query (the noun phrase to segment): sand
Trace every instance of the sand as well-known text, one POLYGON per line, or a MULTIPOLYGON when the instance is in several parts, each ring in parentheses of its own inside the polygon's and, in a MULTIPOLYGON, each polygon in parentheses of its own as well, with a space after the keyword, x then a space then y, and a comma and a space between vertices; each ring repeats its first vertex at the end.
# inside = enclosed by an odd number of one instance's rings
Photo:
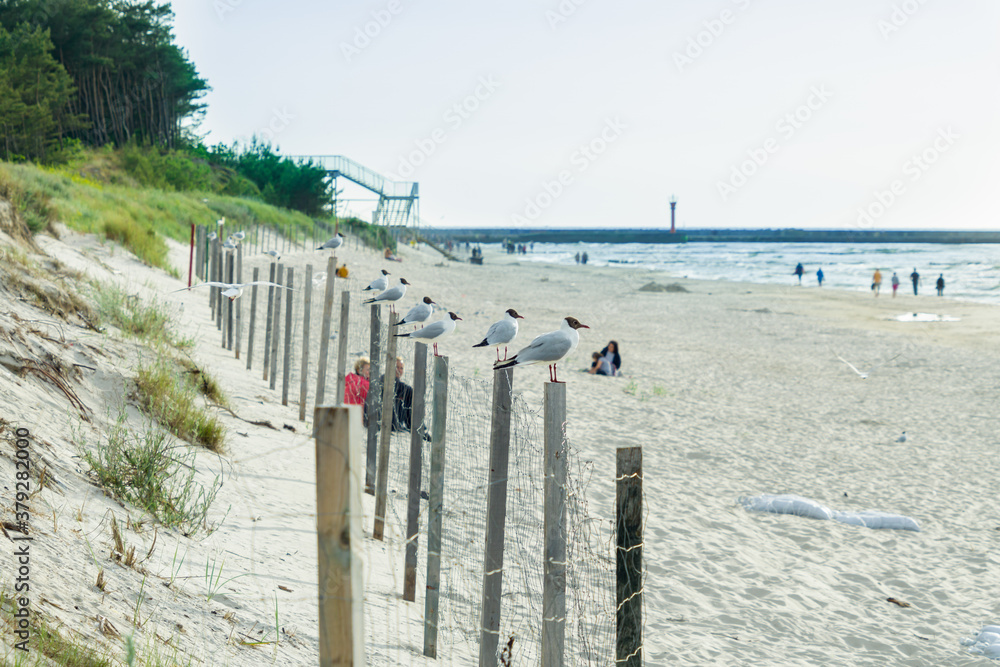
MULTIPOLYGON (((878 296, 808 287, 694 281, 636 269, 543 265, 487 249, 483 266, 445 260, 431 248, 401 248, 402 263, 390 263, 351 240, 336 255, 352 272, 345 284, 355 295, 384 267, 413 284, 399 308, 404 311, 425 294, 463 318, 455 334, 440 344, 455 376, 488 379, 494 352, 471 348, 508 307, 525 316, 511 353, 570 314, 586 324, 579 348, 558 366, 568 394, 567 438, 596 473, 588 488, 588 509, 607 526, 613 517, 615 448, 642 445, 646 509, 645 664, 810 665, 981 665, 959 642, 1000 617, 992 585, 1000 576, 996 467, 1000 362, 1000 308, 927 296, 878 296), (919 520, 922 532, 878 530, 793 516, 749 513, 737 503, 740 496, 795 493, 837 510, 883 510, 919 520), (624 376, 614 378, 586 375, 590 354, 613 339, 620 343, 624 376), (897 321, 898 316, 914 312, 953 317, 958 321, 897 321), (640 291, 651 282, 681 286, 687 291, 640 291), (866 380, 858 376, 837 355, 863 370, 878 366, 866 380)), ((261 380, 259 337, 253 371, 220 347, 204 293, 168 293, 184 284, 85 237, 68 234, 60 241, 40 239, 47 252, 82 270, 168 303, 180 331, 198 341, 192 357, 218 377, 240 419, 219 411, 229 433, 225 457, 199 456, 205 479, 218 471, 226 477, 214 514, 222 526, 205 539, 161 531, 148 570, 140 645, 233 665, 317 663, 315 495, 310 399, 307 422, 298 422, 296 373, 289 407, 261 380), (223 586, 208 601, 205 567, 224 561, 223 586), (273 639, 277 604, 280 643, 250 647, 247 638, 273 639), (278 430, 250 425, 244 420, 269 420, 278 430), (175 551, 187 557, 176 569, 175 551), (173 587, 162 585, 177 570, 173 587)), ((87 483, 69 440, 80 422, 61 405, 36 410, 42 388, 20 386, 5 372, 0 380, 9 422, 24 420, 54 447, 49 455, 66 488, 39 494, 58 520, 36 512, 38 557, 34 564, 44 613, 119 652, 121 642, 101 635, 96 618, 109 618, 122 634, 129 634, 142 574, 109 561, 108 509, 122 521, 126 511, 87 483), (100 565, 113 580, 104 595, 92 584, 100 565)), ((423 601, 402 602, 401 540, 392 528, 385 544, 370 540, 372 503, 365 496, 365 590, 369 665, 473 664, 476 656, 464 645, 434 661, 421 657, 423 601)), ((109 366, 133 366, 129 343, 110 342, 99 372, 81 379, 77 390, 98 417, 118 391, 109 366)), ((527 405, 539 411, 546 368, 535 366, 515 370, 515 386, 527 405)), ((352 359, 367 350, 366 312, 356 311, 348 343, 352 359)), ((282 257, 299 272, 309 262, 322 272, 328 253, 302 250, 282 257)), ((125 535, 145 554, 153 528, 125 535)), ((172 245, 172 262, 186 273, 187 249, 172 245)), ((409 369, 412 342, 399 341, 409 369)), ((247 267, 266 265, 264 256, 246 258, 247 267)), ((3 562, 3 581, 12 581, 11 563, 3 562)), ((313 314, 313 340, 318 342, 318 306, 313 314)), ((94 336, 76 328, 67 337, 94 336)), ((333 368, 327 396, 335 394, 333 368)))

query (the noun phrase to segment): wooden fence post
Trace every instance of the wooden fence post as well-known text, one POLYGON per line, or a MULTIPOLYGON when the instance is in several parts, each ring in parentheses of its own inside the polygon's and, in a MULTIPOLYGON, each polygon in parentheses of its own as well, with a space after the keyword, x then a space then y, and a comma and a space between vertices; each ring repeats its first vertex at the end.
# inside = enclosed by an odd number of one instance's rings
POLYGON ((306 268, 304 287, 305 292, 304 297, 303 332, 302 355, 302 363, 300 377, 299 408, 299 420, 304 422, 307 402, 308 368, 309 352, 309 335, 311 315, 312 285, 313 267, 310 263, 306 268))
MULTIPOLYGON (((247 361, 247 370, 251 370, 253 350, 254 335, 256 320, 256 314, 258 294, 258 285, 253 285, 251 289, 251 297, 250 314, 248 326, 247 361)), ((259 279, 259 267, 254 267, 252 274, 252 281, 256 283, 259 279)))
POLYGON ((409 601, 415 601, 418 539, 423 436, 426 431, 424 427, 425 407, 427 346, 423 343, 415 343, 414 349, 413 380, 413 391, 410 428, 410 444, 407 522, 404 575, 404 586, 403 599, 409 601))
POLYGON ((338 332, 338 358, 337 363, 336 404, 342 404, 344 399, 346 384, 347 366, 348 340, 350 308, 350 291, 344 290, 341 297, 341 311, 340 328, 338 332))
MULTIPOLYGON (((216 272, 216 262, 217 258, 216 249, 218 239, 214 239, 210 242, 208 250, 209 254, 208 261, 208 281, 217 281, 216 272)), ((217 288, 213 286, 209 288, 209 304, 213 323, 216 317, 216 304, 217 288)))
POLYGON ((315 431, 318 540, 320 661, 321 667, 365 667, 363 641, 364 625, 363 606, 364 590, 361 555, 363 538, 361 528, 361 424, 360 409, 355 406, 340 407, 317 407, 314 415, 315 431))
POLYGON ((288 289, 286 310, 285 317, 285 328, 282 375, 282 405, 287 407, 289 389, 291 377, 290 375, 291 357, 291 346, 294 299, 294 271, 292 267, 289 267, 286 272, 287 284, 288 289))
MULTIPOLYGON (((242 329, 243 331, 243 298, 236 300, 234 305, 235 309, 235 345, 234 343, 235 358, 240 360, 242 329)), ((242 264, 243 248, 242 242, 237 246, 236 253, 236 278, 234 282, 243 284, 242 264)))
POLYGON ((448 391, 448 358, 434 356, 433 383, 433 414, 430 461, 428 515, 427 569, 425 603, 424 655, 433 658, 437 656, 438 605, 440 593, 440 574, 445 460, 445 449, 448 391))
POLYGON ((493 411, 491 422, 491 448, 489 482, 487 489, 487 508, 482 607, 480 652, 479 661, 480 667, 497 667, 502 588, 503 558, 505 528, 512 393, 513 367, 508 367, 494 371, 493 411))
MULTIPOLYGON (((234 300, 226 298, 224 298, 224 307, 223 346, 224 349, 231 350, 233 346, 233 318, 234 300)), ((225 273, 226 277, 223 281, 230 284, 234 283, 235 267, 235 258, 232 252, 227 251, 225 254, 225 273)))
POLYGON ((564 667, 564 656, 566 609, 566 493, 567 465, 564 429, 566 418, 566 384, 549 382, 544 384, 544 459, 545 463, 544 484, 544 518, 545 552, 542 609, 543 613, 541 642, 542 656, 541 667, 564 667))
POLYGON ((616 652, 616 664, 628 667, 642 667, 642 598, 643 592, 642 569, 642 447, 617 448, 616 508, 617 627, 616 652))
MULTIPOLYGON (((375 479, 379 424, 375 417, 378 398, 374 391, 369 391, 366 400, 366 414, 368 418, 365 492, 371 495, 375 495, 375 479)), ((371 314, 370 333, 370 352, 369 356, 370 366, 369 377, 372 384, 380 375, 381 344, 382 340, 381 325, 381 305, 370 305, 371 314)))
POLYGON ((336 263, 336 257, 332 255, 328 258, 326 278, 326 288, 324 299, 323 317, 321 326, 320 347, 318 361, 316 398, 316 405, 322 404, 325 400, 325 392, 329 345, 334 297, 334 290, 336 263))
POLYGON ((279 263, 277 271, 277 277, 275 282, 282 287, 275 287, 275 303, 273 313, 272 337, 269 342, 271 362, 271 372, 269 380, 269 387, 272 391, 276 388, 277 378, 279 370, 278 354, 281 330, 281 305, 285 290, 283 286, 285 285, 284 274, 285 269, 284 265, 279 263))
MULTIPOLYGON (((376 483, 376 501, 374 522, 372 535, 376 539, 383 540, 388 488, 388 474, 392 424, 394 415, 394 397, 396 366, 395 362, 396 350, 396 337, 389 335, 386 346, 385 365, 382 377, 381 424, 376 483)), ((391 332, 396 322, 397 313, 390 313, 388 331, 391 332)), ((373 419, 371 414, 368 421, 373 419)))
MULTIPOLYGON (((268 373, 270 362, 270 343, 272 327, 272 313, 274 306, 274 292, 276 288, 273 285, 269 285, 265 325, 265 334, 262 345, 264 354, 262 379, 266 381, 268 378, 268 373)), ((273 260, 270 264, 269 282, 275 282, 277 264, 273 260)))
MULTIPOLYGON (((223 282, 225 274, 225 253, 222 247, 223 240, 219 237, 215 238, 216 262, 216 276, 213 280, 217 282, 223 282)), ((223 326, 224 316, 223 299, 221 287, 214 287, 216 294, 216 308, 215 310, 217 330, 221 330, 223 326)))

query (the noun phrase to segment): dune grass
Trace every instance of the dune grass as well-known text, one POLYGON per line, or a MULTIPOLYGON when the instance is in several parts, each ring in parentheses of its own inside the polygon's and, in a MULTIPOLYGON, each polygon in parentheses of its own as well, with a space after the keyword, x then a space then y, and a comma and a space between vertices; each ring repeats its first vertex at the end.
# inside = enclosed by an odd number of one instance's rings
POLYGON ((221 452, 224 447, 224 428, 215 416, 211 416, 198 402, 199 384, 190 373, 178 373, 177 363, 162 355, 157 361, 139 368, 136 380, 137 397, 140 405, 145 412, 170 432, 179 438, 201 445, 214 452, 221 452))
POLYGON ((162 344, 178 349, 187 349, 193 346, 193 340, 179 337, 170 326, 170 319, 164 304, 157 300, 145 301, 135 295, 130 295, 121 287, 115 284, 95 283, 94 301, 101 326, 113 325, 121 330, 125 335, 145 340, 155 345, 162 344))

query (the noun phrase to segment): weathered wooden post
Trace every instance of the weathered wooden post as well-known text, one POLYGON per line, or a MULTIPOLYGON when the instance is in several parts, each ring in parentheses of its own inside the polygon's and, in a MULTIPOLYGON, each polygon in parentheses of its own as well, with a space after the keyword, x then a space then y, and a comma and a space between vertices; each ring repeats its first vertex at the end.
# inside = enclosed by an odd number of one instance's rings
POLYGON ((317 496, 320 658, 320 667, 365 667, 363 640, 364 626, 363 607, 364 590, 361 555, 363 539, 361 525, 362 506, 360 489, 361 475, 361 410, 355 406, 317 407, 314 414, 316 451, 316 480, 317 496))
MULTIPOLYGON (((253 285, 251 289, 251 297, 250 314, 248 326, 247 361, 247 370, 251 370, 253 350, 254 334, 255 330, 258 293, 258 285, 253 285)), ((256 283, 259 279, 259 267, 254 267, 252 274, 252 281, 256 283)))
POLYGON ((342 404, 345 396, 347 368, 348 340, 350 308, 350 291, 344 290, 341 297, 341 309, 340 328, 338 332, 338 349, 336 395, 336 404, 342 404))
POLYGON ((480 652, 479 661, 480 667, 497 667, 502 588, 503 556, 504 547, 511 412, 513 368, 509 367, 494 371, 493 412, 491 422, 491 447, 489 480, 487 495, 487 514, 482 607, 480 652))
POLYGON ((277 378, 279 370, 278 354, 281 331, 281 306, 285 290, 283 286, 285 283, 283 274, 285 268, 283 264, 279 264, 277 271, 277 278, 275 282, 282 287, 275 287, 275 303, 273 313, 272 336, 269 342, 271 363, 271 372, 269 380, 269 387, 272 391, 276 388, 277 378))
MULTIPOLYGON (((219 239, 212 239, 208 248, 209 256, 209 260, 208 273, 209 277, 208 281, 217 281, 216 262, 217 258, 216 247, 219 239)), ((209 287, 209 304, 213 323, 216 317, 217 287, 209 287)))
POLYGON ((202 225, 197 225, 195 233, 195 276, 200 280, 202 280, 203 243, 204 235, 204 229, 202 225))
POLYGON ((313 265, 309 264, 306 268, 306 273, 304 285, 304 304, 302 350, 302 363, 300 377, 299 408, 299 420, 304 422, 307 402, 308 368, 309 356, 309 340, 311 313, 313 265))
MULTIPOLYGON (((232 299, 224 298, 225 317, 223 331, 224 335, 223 340, 223 348, 229 350, 233 348, 233 338, 234 302, 232 299)), ((232 252, 227 251, 225 257, 226 279, 223 281, 232 284, 235 282, 235 258, 232 252)))
POLYGON ((642 447, 617 448, 616 508, 617 627, 616 664, 628 667, 642 667, 642 598, 643 592, 642 569, 642 447))
MULTIPOLYGON (((394 414, 394 397, 396 366, 395 362, 396 350, 396 337, 389 335, 386 346, 385 365, 382 377, 381 423, 376 482, 376 501, 374 523, 372 535, 376 539, 383 540, 388 488, 388 473, 391 438, 391 430, 394 414)), ((397 313, 390 313, 388 331, 392 331, 397 317, 397 313)), ((371 415, 368 420, 373 421, 371 415)))
POLYGON ((404 586, 403 599, 409 601, 415 601, 421 479, 422 467, 422 453, 425 410, 427 345, 423 343, 416 343, 414 347, 413 394, 411 411, 409 472, 406 543, 404 564, 404 586))
MULTIPOLYGON (((270 362, 270 344, 272 328, 272 317, 274 306, 274 295, 275 289, 274 285, 269 285, 265 325, 265 334, 262 346, 264 354, 262 379, 267 381, 270 362)), ((276 278, 276 272, 277 264, 273 260, 270 264, 269 282, 274 283, 276 278)))
MULTIPOLYGON (((218 282, 224 282, 225 270, 225 254, 222 245, 222 238, 218 236, 215 240, 216 256, 216 278, 213 279, 218 282)), ((215 312, 217 329, 221 330, 223 326, 224 314, 223 301, 225 300, 222 296, 221 291, 221 287, 214 287, 216 294, 216 307, 215 312)))
MULTIPOLYGON (((235 311, 235 345, 234 343, 235 358, 240 360, 242 329, 243 331, 243 299, 241 298, 234 303, 235 311)), ((243 284, 242 264, 243 250, 243 244, 242 242, 237 246, 236 253, 236 277, 235 282, 243 284)))
POLYGON ((316 398, 316 405, 321 404, 325 399, 325 390, 332 316, 334 297, 334 290, 336 263, 336 257, 331 255, 328 259, 326 278, 326 288, 324 298, 323 318, 321 326, 320 347, 318 361, 316 398))
MULTIPOLYGON (((368 417, 365 492, 371 495, 375 495, 375 479, 379 426, 380 420, 377 419, 377 407, 379 403, 379 398, 373 390, 367 393, 365 413, 368 417)), ((382 335, 381 330, 381 305, 371 305, 370 338, 370 370, 369 374, 372 387, 380 374, 380 364, 382 335)))
POLYGON ((566 384, 549 382, 544 385, 544 457, 545 465, 544 488, 544 518, 545 552, 542 607, 543 613, 541 642, 542 654, 541 667, 563 667, 565 651, 566 593, 566 496, 567 462, 564 431, 566 416, 566 384))
POLYGON ((433 383, 433 414, 430 459, 428 514, 427 568, 425 602, 424 655, 433 658, 437 656, 438 607, 440 592, 440 575, 445 458, 445 450, 448 390, 448 358, 434 356, 433 383))
POLYGON ((282 405, 287 407, 290 382, 291 349, 294 297, 294 272, 293 268, 289 267, 286 273, 288 291, 285 318, 285 328, 283 358, 282 375, 282 405))

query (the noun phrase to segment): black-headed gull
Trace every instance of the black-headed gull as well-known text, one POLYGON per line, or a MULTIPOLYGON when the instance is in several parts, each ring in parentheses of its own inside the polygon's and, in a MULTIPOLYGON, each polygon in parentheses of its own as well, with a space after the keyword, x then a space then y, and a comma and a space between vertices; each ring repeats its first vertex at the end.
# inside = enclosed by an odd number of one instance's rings
POLYGON ((403 318, 396 323, 396 325, 415 323, 422 323, 429 319, 433 313, 435 302, 430 299, 430 297, 425 296, 421 302, 411 308, 403 318))
POLYGON ((232 235, 237 241, 242 241, 244 240, 246 235, 244 231, 239 231, 232 235))
POLYGON ((388 280, 387 276, 391 274, 384 269, 380 271, 383 274, 371 282, 363 291, 376 291, 380 292, 385 290, 388 286, 388 280))
POLYGON ((274 260, 278 260, 280 259, 280 255, 278 251, 273 249, 266 251, 262 254, 270 255, 274 260))
POLYGON ((334 249, 338 248, 343 244, 344 238, 343 234, 338 232, 335 236, 325 242, 317 248, 318 250, 327 249, 334 249))
POLYGON ((414 332, 401 334, 394 334, 398 337, 408 337, 415 340, 433 343, 434 356, 438 356, 437 341, 444 336, 451 333, 455 330, 457 321, 463 319, 453 312, 449 312, 447 316, 441 320, 432 323, 414 332))
POLYGON ((590 328, 581 323, 574 317, 565 317, 559 330, 539 335, 534 339, 530 345, 521 350, 510 359, 496 363, 493 369, 499 369, 522 365, 545 363, 549 364, 550 382, 557 382, 556 363, 577 347, 579 340, 578 328, 590 328))
POLYGON ((507 359, 507 345, 513 341, 518 332, 518 324, 517 319, 524 319, 513 308, 506 310, 504 318, 491 325, 484 339, 472 347, 481 347, 492 346, 496 348, 497 356, 497 361, 500 361, 499 354, 499 346, 503 345, 505 349, 504 361, 507 359))
POLYGON ((903 431, 901 436, 895 440, 897 441, 895 442, 901 443, 905 443, 907 440, 906 432, 904 431, 903 431))
POLYGON ((403 297, 406 291, 406 286, 410 284, 403 278, 400 278, 400 284, 385 290, 374 297, 363 302, 364 305, 382 302, 389 303, 391 311, 394 303, 403 297))
POLYGON ((174 292, 184 291, 199 287, 210 286, 223 288, 222 295, 228 297, 231 301, 241 296, 245 288, 254 285, 271 285, 277 287, 282 287, 294 291, 298 291, 290 287, 267 281, 255 281, 241 284, 234 284, 219 282, 206 282, 176 290, 174 292))

